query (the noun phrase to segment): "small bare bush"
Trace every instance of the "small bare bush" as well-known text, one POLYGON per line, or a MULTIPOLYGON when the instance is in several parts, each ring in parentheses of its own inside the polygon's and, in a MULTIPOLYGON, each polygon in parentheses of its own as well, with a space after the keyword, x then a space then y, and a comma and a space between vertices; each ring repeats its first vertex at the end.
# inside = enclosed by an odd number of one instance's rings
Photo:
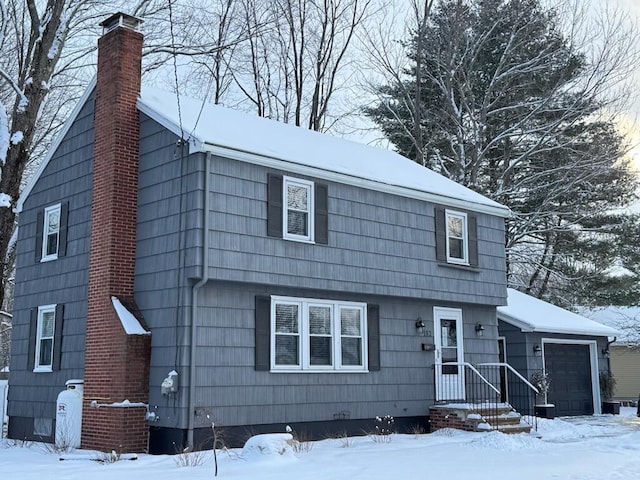
POLYGON ((185 447, 182 451, 178 452, 173 458, 175 463, 178 467, 194 467, 201 466, 204 462, 206 458, 206 452, 203 450, 196 450, 192 451, 189 447, 185 447))
POLYGON ((302 431, 298 432, 288 425, 287 424, 286 431, 291 434, 293 438, 290 443, 292 448, 295 453, 307 453, 311 451, 314 444, 309 433, 302 431))

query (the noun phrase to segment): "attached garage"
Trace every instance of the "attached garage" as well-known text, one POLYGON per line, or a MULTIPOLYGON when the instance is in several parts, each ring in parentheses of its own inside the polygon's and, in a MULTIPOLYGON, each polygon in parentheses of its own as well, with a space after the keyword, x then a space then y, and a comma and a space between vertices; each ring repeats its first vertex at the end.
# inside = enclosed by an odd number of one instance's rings
POLYGON ((590 344, 545 343, 543 350, 544 369, 552 380, 548 396, 548 402, 556 405, 555 413, 560 416, 573 415, 590 415, 594 413, 593 370, 591 366, 590 344))
POLYGON ((506 361, 526 378, 530 379, 536 372, 546 372, 550 380, 550 387, 545 403, 555 404, 555 415, 562 416, 589 415, 601 412, 601 401, 599 387, 599 372, 609 370, 609 360, 604 354, 611 339, 619 333, 612 328, 512 289, 508 290, 508 305, 498 308, 498 324, 500 339, 504 346, 506 361))

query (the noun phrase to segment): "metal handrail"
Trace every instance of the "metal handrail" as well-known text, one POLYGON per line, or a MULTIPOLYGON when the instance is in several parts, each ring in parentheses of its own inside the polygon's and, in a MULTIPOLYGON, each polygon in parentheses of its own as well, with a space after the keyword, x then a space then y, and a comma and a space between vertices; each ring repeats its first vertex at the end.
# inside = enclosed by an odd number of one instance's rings
POLYGON ((537 394, 541 392, 534 386, 516 370, 508 363, 500 362, 490 362, 478 364, 478 366, 489 366, 506 367, 528 386, 537 394))
POLYGON ((490 382, 471 364, 467 362, 443 362, 439 363, 436 363, 436 365, 450 365, 463 366, 467 367, 471 370, 488 386, 493 389, 499 396, 501 392, 490 382))

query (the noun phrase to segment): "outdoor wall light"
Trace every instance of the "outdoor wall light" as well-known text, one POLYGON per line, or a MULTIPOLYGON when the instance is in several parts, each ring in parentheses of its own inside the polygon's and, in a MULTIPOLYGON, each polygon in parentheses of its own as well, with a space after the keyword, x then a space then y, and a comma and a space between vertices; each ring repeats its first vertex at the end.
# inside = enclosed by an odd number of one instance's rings
POLYGON ((535 356, 541 356, 542 354, 542 349, 540 345, 539 344, 535 344, 533 347, 533 352, 535 356))
POLYGON ((485 327, 480 323, 477 323, 475 326, 475 331, 477 336, 482 337, 484 334, 485 327))
POLYGON ((421 317, 418 317, 415 324, 417 330, 419 335, 424 335, 425 328, 425 324, 422 319, 421 317))
POLYGON ((602 351, 602 353, 605 358, 609 358, 610 356, 610 351, 607 345, 602 351))

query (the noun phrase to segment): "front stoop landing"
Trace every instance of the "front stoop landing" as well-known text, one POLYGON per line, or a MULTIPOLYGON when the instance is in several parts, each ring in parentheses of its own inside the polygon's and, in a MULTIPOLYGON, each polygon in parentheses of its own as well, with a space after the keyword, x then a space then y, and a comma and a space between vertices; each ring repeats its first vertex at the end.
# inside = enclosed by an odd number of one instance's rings
POLYGON ((483 405, 467 404, 443 404, 430 407, 430 428, 431 432, 444 428, 452 428, 474 432, 480 432, 496 430, 506 434, 523 433, 530 433, 532 426, 523 421, 520 414, 507 404, 494 405, 489 408, 483 405))

